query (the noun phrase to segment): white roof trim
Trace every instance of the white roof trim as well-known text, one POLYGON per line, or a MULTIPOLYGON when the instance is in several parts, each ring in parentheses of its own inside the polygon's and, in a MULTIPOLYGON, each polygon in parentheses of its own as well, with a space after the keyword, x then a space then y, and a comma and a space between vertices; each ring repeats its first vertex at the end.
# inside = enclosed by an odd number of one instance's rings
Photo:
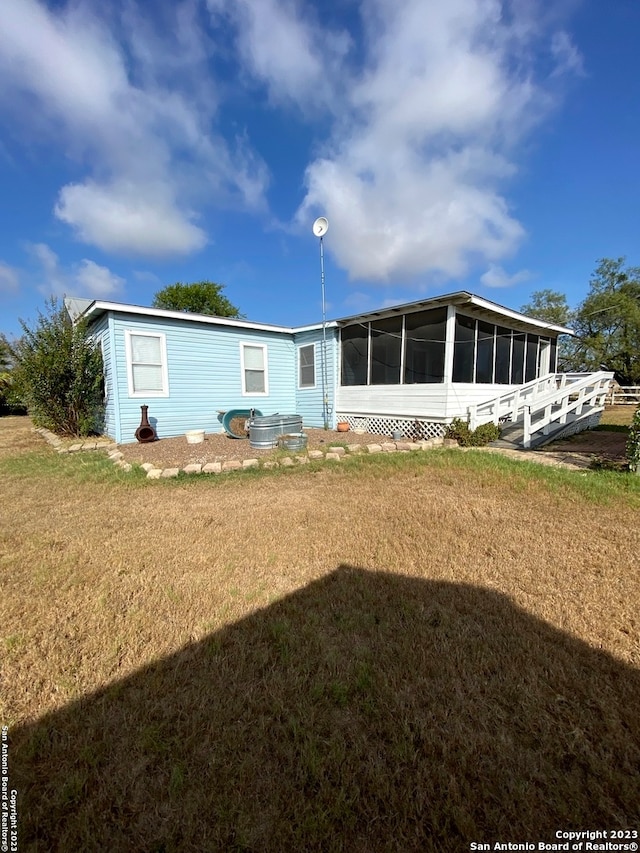
MULTIPOLYGON (((288 327, 272 325, 238 319, 198 314, 194 313, 145 307, 105 301, 95 300, 89 304, 82 315, 87 318, 105 311, 118 312, 140 316, 153 317, 160 319, 171 319, 243 329, 290 334, 321 329, 323 324, 316 324, 300 327, 288 327)), ((336 326, 335 321, 327 322, 327 327, 336 326)))
POLYGON ((471 294, 470 297, 470 302, 480 308, 501 314, 506 317, 546 329, 554 331, 560 334, 565 334, 574 335, 574 332, 569 328, 544 321, 498 305, 490 301, 471 294))
MULTIPOLYGON (((561 334, 575 335, 571 329, 534 318, 465 291, 460 291, 426 299, 366 312, 336 320, 326 321, 326 328, 334 328, 353 322, 362 322, 437 305, 454 304, 462 308, 466 305, 471 305, 499 316, 533 327, 561 334)), ((95 300, 80 315, 87 318, 105 311, 109 311, 161 319, 187 321, 210 325, 225 326, 232 328, 278 333, 295 334, 303 332, 321 330, 323 326, 319 323, 297 327, 278 326, 244 320, 138 306, 105 301, 95 300)))
POLYGON ((411 311, 415 311, 452 304, 462 309, 466 306, 473 306, 491 313, 496 316, 512 320, 527 326, 554 332, 558 334, 575 335, 571 329, 534 318, 465 291, 458 291, 452 293, 440 295, 421 300, 364 312, 360 314, 346 317, 339 320, 340 325, 385 318, 411 311))

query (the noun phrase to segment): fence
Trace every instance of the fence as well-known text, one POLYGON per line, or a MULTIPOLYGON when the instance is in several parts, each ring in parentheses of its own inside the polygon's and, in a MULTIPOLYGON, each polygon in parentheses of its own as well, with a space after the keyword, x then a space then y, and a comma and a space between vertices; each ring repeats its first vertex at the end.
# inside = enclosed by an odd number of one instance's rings
POLYGON ((610 405, 618 404, 623 404, 636 405, 640 404, 640 386, 612 386, 607 393, 606 403, 610 405))

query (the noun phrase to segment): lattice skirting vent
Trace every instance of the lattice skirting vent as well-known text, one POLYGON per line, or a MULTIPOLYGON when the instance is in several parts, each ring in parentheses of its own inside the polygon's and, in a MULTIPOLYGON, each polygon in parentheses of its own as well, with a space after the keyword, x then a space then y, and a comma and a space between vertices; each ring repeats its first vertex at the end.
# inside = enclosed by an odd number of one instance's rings
POLYGON ((352 430, 360 430, 377 435, 391 436, 394 431, 401 431, 404 438, 419 439, 439 438, 444 436, 447 425, 440 422, 429 421, 421 418, 406 418, 387 416, 370 415, 364 416, 341 413, 337 415, 337 421, 348 421, 352 430))

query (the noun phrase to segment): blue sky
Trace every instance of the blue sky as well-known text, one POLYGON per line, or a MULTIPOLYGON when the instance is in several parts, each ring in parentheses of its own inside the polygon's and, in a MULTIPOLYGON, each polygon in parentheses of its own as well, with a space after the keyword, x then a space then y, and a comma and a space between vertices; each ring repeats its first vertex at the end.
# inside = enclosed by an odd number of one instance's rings
POLYGON ((624 256, 636 266, 640 200, 640 4, 635 0, 511 0, 156 0, 152 3, 133 0, 1 0, 0 33, 0 332, 19 334, 18 318, 33 321, 48 295, 71 295, 150 305, 155 292, 167 284, 207 279, 226 284, 225 294, 250 320, 298 326, 321 319, 319 247, 310 227, 319 214, 331 223, 324 242, 328 318, 465 288, 516 310, 543 287, 563 291, 573 307, 583 299, 598 258, 624 256))

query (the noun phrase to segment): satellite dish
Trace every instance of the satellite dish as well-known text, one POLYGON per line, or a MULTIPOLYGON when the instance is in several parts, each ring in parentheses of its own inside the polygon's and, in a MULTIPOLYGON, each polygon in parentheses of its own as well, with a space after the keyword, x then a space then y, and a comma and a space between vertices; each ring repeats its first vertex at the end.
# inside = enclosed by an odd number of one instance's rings
POLYGON ((315 221, 312 228, 313 234, 317 237, 323 237, 327 233, 329 224, 327 218, 323 217, 318 217, 315 221))

